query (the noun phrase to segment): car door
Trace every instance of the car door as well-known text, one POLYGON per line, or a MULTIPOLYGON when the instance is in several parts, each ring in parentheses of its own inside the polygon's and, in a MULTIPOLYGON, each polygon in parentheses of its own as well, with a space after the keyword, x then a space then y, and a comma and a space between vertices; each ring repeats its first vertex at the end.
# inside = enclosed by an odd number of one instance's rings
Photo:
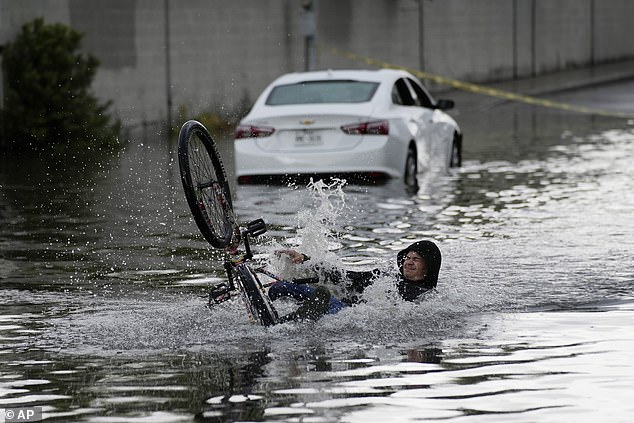
MULTIPOLYGON (((408 129, 408 136, 415 141, 417 149, 418 163, 418 167, 419 171, 428 167, 430 158, 431 149, 431 141, 430 126, 433 116, 433 110, 422 105, 426 98, 420 98, 416 91, 408 80, 409 79, 404 77, 398 79, 394 84, 392 92, 392 102, 399 109, 399 113, 408 129)), ((408 144, 410 140, 403 140, 408 144)))
POLYGON ((414 93, 414 100, 416 105, 429 111, 431 113, 426 115, 427 119, 426 126, 426 135, 428 143, 427 148, 428 157, 430 158, 430 166, 437 167, 442 169, 449 161, 454 134, 454 128, 451 124, 451 121, 445 113, 436 107, 436 102, 421 83, 417 80, 412 78, 407 78, 407 82, 414 93))

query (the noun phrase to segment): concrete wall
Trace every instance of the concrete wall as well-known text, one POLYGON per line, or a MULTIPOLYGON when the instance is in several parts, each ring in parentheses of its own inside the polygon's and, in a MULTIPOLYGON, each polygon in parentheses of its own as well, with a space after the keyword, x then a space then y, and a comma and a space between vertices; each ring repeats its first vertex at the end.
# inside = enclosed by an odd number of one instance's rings
POLYGON ((75 12, 71 24, 86 34, 85 49, 99 56, 103 63, 95 89, 101 96, 115 99, 119 117, 128 124, 166 119, 168 103, 171 104, 172 119, 183 106, 191 114, 217 107, 235 108, 242 98, 252 99, 273 77, 285 72, 303 68, 302 41, 294 37, 297 13, 290 12, 290 1, 262 0, 208 1, 204 0, 170 1, 140 0, 71 0, 70 5, 75 12))
MULTIPOLYGON (((407 0, 374 0, 370 1, 356 0, 321 0, 318 4, 317 44, 325 46, 333 47, 408 67, 420 68, 420 57, 419 5, 417 1, 407 0)), ((361 68, 368 66, 364 63, 356 62, 323 49, 319 56, 319 64, 321 68, 361 68)))
POLYGON ((454 0, 447 2, 421 2, 421 13, 423 17, 423 62, 427 71, 438 74, 471 81, 481 81, 495 79, 507 79, 513 77, 514 22, 513 15, 513 1, 481 0, 476 2, 478 7, 473 7, 474 2, 467 0, 454 0))
MULTIPOLYGON (((165 121, 169 115, 175 117, 179 108, 185 106, 190 114, 214 108, 235 109, 242 99, 251 103, 267 83, 280 74, 305 69, 305 44, 301 0, 52 0, 0 0, 0 44, 11 41, 24 23, 40 15, 48 22, 63 22, 85 33, 83 49, 99 57, 102 64, 93 88, 99 97, 114 100, 116 114, 128 125, 165 121)), ((483 82, 517 78, 634 57, 634 1, 625 0, 317 0, 316 43, 322 46, 330 46, 396 64, 468 81, 483 82)), ((368 65, 321 48, 317 56, 318 68, 362 68, 368 65)))
POLYGON ((592 0, 593 10, 593 60, 597 63, 619 59, 625 57, 631 57, 634 53, 634 26, 626 24, 634 21, 634 5, 631 0, 592 0))

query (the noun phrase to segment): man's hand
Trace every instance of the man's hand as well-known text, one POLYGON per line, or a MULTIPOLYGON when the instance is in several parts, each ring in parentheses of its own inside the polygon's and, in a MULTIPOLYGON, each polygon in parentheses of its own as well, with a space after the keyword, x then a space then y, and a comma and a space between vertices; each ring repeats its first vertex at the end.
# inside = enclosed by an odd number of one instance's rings
POLYGON ((282 255, 283 254, 287 255, 290 259, 292 263, 297 264, 303 263, 304 261, 308 260, 308 257, 304 254, 292 249, 283 249, 279 250, 276 250, 275 253, 278 257, 282 255))

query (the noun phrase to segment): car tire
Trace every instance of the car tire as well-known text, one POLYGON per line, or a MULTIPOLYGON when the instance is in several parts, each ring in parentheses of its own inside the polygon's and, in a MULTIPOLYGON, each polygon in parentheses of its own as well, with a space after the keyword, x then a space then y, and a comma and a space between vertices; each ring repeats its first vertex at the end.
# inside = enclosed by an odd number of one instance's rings
POLYGON ((416 151, 414 147, 409 147, 407 157, 405 162, 404 177, 404 181, 405 185, 411 187, 417 185, 417 175, 418 171, 417 156, 416 151))
POLYGON ((462 164, 462 139, 460 135, 456 134, 453 140, 450 155, 449 167, 460 167, 462 164))

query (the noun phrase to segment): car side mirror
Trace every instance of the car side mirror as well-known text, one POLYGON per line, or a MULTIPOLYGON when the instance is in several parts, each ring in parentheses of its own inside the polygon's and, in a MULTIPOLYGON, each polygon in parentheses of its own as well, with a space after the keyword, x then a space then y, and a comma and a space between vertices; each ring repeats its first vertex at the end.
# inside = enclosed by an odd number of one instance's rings
POLYGON ((446 99, 438 99, 435 107, 436 109, 445 110, 449 110, 454 108, 455 104, 456 103, 452 100, 446 99))

